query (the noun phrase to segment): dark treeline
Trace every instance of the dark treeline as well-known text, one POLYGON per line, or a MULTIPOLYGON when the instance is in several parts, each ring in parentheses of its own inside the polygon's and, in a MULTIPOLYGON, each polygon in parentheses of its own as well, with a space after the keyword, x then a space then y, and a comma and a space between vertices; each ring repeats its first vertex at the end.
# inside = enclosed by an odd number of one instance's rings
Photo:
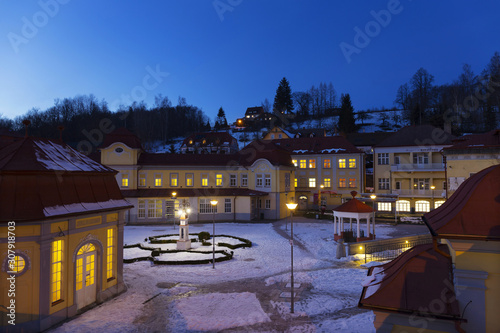
MULTIPOLYGON (((75 97, 55 100, 54 106, 42 111, 36 108, 31 109, 27 113, 12 120, 0 117, 0 128, 24 133, 24 126, 21 122, 26 119, 30 120, 29 134, 37 137, 54 138, 59 138, 59 126, 65 126, 62 135, 65 142, 75 145, 82 140, 91 141, 96 147, 96 143, 89 140, 88 133, 94 133, 102 127, 104 121, 106 128, 114 128, 125 127, 139 136, 144 143, 156 141, 168 142, 172 138, 186 135, 186 133, 205 130, 210 130, 209 120, 199 108, 187 104, 185 98, 180 97, 177 105, 173 106, 169 99, 160 95, 156 97, 154 105, 148 108, 144 102, 134 102, 128 106, 120 106, 116 112, 111 112, 105 100, 98 101, 95 95, 80 95, 75 97)), ((99 141, 97 136, 94 136, 95 141, 99 141)))
POLYGON ((336 101, 337 95, 332 83, 328 84, 321 82, 318 87, 313 86, 308 90, 303 92, 299 91, 292 94, 295 105, 296 115, 296 119, 298 120, 324 117, 338 114, 338 111, 336 101))
POLYGON ((434 76, 423 68, 418 69, 409 82, 400 86, 397 92, 395 103, 406 111, 403 113, 404 121, 410 124, 431 124, 438 127, 451 126, 451 130, 456 134, 468 132, 483 132, 494 129, 497 125, 500 102, 500 54, 496 52, 480 75, 476 75, 468 64, 463 65, 462 71, 453 82, 441 85, 434 85, 434 76))

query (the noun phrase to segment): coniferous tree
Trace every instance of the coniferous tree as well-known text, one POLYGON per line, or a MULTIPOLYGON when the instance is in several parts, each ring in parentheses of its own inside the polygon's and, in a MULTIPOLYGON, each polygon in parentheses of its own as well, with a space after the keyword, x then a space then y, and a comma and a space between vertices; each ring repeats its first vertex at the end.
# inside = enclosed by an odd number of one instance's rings
POLYGON ((283 113, 291 113, 294 108, 293 104, 291 88, 288 81, 285 77, 281 80, 276 92, 273 107, 276 111, 283 113))
POLYGON ((356 128, 354 116, 354 111, 349 94, 341 94, 341 108, 339 116, 339 130, 344 133, 348 134, 356 131, 356 128))

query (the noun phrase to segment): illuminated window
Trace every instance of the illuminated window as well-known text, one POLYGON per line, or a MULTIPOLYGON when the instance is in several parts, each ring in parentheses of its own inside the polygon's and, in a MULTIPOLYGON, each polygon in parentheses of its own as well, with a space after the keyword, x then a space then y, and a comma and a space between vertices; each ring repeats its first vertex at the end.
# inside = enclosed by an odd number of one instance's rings
POLYGON ((324 178, 324 180, 323 184, 325 188, 330 188, 331 186, 331 179, 329 178, 324 178))
POLYGON ((297 165, 297 160, 292 160, 292 164, 293 163, 296 168, 298 164, 297 165))
POLYGON ((356 168, 356 159, 350 159, 348 160, 349 168, 356 168))
POLYGON ((177 187, 178 185, 178 174, 176 173, 171 173, 170 176, 170 186, 173 187, 177 187))
POLYGON ((445 201, 443 200, 437 200, 436 202, 435 200, 434 207, 435 209, 440 207, 445 201))
POLYGON ((264 186, 267 187, 271 187, 271 175, 269 174, 265 174, 265 179, 264 186))
MULTIPOLYGON (((95 281, 95 256, 92 254, 85 257, 86 260, 84 264, 84 258, 77 258, 76 267, 76 290, 80 290, 83 286, 84 276, 85 275, 85 286, 93 285, 95 281), (84 275, 84 268, 86 273, 84 275)), ((77 256, 81 256, 95 251, 95 245, 88 243, 81 247, 77 253, 77 256)))
POLYGON ((341 168, 346 168, 346 159, 339 159, 338 162, 338 167, 341 168))
POLYGON ((406 200, 398 200, 396 203, 396 210, 402 212, 410 212, 410 201, 406 200))
POLYGON ((339 178, 339 186, 337 187, 343 188, 347 187, 346 178, 339 178))
POLYGON ((10 259, 8 262, 8 269, 9 273, 16 273, 14 274, 20 273, 23 271, 26 266, 26 264, 24 258, 18 255, 15 255, 13 260, 11 261, 10 259))
POLYGON ((208 176, 207 174, 202 174, 201 177, 201 186, 204 187, 208 187, 209 183, 208 176))
POLYGON ((349 178, 349 187, 351 188, 355 188, 356 186, 356 179, 354 178, 349 178))
POLYGON ((146 174, 140 174, 139 177, 139 186, 141 187, 145 187, 146 185, 146 174))
POLYGON ((310 159, 309 162, 309 168, 316 168, 316 160, 314 159, 310 159))
POLYGON ((298 187, 298 180, 296 177, 294 180, 294 187, 298 187))
POLYGON ((51 264, 52 268, 51 285, 52 286, 51 291, 51 301, 55 302, 62 299, 62 274, 63 252, 63 240, 52 241, 52 260, 51 264))
POLYGON ((314 188, 316 187, 316 178, 309 178, 309 187, 314 188))
POLYGON ((220 187, 223 186, 223 175, 221 174, 216 174, 216 186, 220 187))
POLYGON ((247 187, 248 185, 248 175, 246 174, 241 174, 241 186, 243 187, 247 187))
POLYGON ((390 202, 378 202, 377 205, 377 210, 380 211, 391 211, 392 207, 390 202))
POLYGON ((428 201, 420 200, 421 201, 416 201, 415 206, 415 212, 429 212, 430 210, 430 204, 428 201))
POLYGON ((155 174, 155 187, 161 187, 162 185, 162 178, 161 174, 155 174))
POLYGON ((300 160, 299 163, 299 168, 306 168, 306 160, 300 160))
POLYGON ((231 174, 230 177, 230 186, 233 187, 237 186, 237 175, 233 174, 231 174))
POLYGON ((121 186, 124 187, 128 187, 129 183, 128 178, 128 174, 121 174, 122 177, 121 182, 121 186))
POLYGON ((138 200, 138 218, 144 218, 146 217, 145 208, 145 200, 138 200))
POLYGON ((114 234, 114 230, 111 228, 107 230, 107 278, 108 280, 112 278, 113 278, 113 270, 114 254, 115 252, 114 247, 115 239, 114 234))
POLYGON ((186 185, 187 187, 191 187, 193 186, 193 182, 194 176, 192 173, 188 173, 187 175, 186 173, 186 185))
POLYGON ((329 159, 325 159, 323 162, 323 168, 331 168, 331 160, 329 159))

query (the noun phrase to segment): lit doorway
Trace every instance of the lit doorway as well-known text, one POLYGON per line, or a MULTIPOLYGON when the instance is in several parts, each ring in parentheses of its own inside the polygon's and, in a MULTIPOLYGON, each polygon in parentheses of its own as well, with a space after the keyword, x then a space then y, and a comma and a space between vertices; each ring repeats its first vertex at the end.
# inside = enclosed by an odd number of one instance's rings
POLYGON ((96 301, 96 263, 97 253, 94 245, 89 243, 82 246, 77 253, 76 266, 76 291, 77 309, 80 309, 96 301))

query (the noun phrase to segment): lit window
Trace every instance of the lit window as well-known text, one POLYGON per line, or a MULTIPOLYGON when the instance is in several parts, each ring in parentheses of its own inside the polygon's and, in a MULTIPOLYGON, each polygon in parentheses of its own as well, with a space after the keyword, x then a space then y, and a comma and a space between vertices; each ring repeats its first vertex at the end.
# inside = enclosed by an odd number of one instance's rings
POLYGON ((237 186, 237 175, 233 174, 231 174, 230 177, 230 186, 234 187, 237 186))
POLYGON ((258 187, 262 187, 263 185, 263 175, 261 174, 257 174, 256 177, 256 186, 258 187))
POLYGON ((355 188, 356 186, 356 179, 354 178, 349 178, 349 187, 351 188, 355 188))
POLYGON ((396 210, 402 212, 410 212, 410 201, 406 200, 398 200, 396 203, 396 210))
POLYGON ((309 187, 311 188, 315 188, 316 186, 316 178, 309 178, 309 187))
POLYGON ((427 201, 419 200, 421 201, 416 201, 415 206, 415 212, 429 212, 430 210, 430 203, 427 201))
POLYGON ((232 211, 232 203, 231 199, 226 198, 224 204, 224 209, 225 213, 231 213, 232 211))
POLYGON ((170 176, 170 186, 173 187, 177 187, 178 185, 178 174, 176 173, 171 173, 170 176))
POLYGON ((216 186, 220 187, 223 186, 223 175, 221 174, 216 174, 216 186))
POLYGON ((310 159, 309 162, 309 168, 316 168, 316 160, 314 159, 310 159))
POLYGON ((338 167, 341 168, 346 168, 346 159, 339 159, 338 162, 338 167))
POLYGON ((52 303, 62 299, 62 274, 63 252, 63 240, 52 241, 52 274, 51 284, 52 286, 51 291, 52 297, 51 296, 52 303))
POLYGON ((299 168, 306 168, 306 160, 300 160, 299 163, 299 168))
POLYGON ((271 201, 270 199, 266 199, 265 202, 265 209, 271 209, 271 201))
POLYGON ((297 165, 297 160, 292 160, 292 164, 293 163, 296 168, 298 164, 297 165))
POLYGON ((162 178, 161 174, 156 174, 155 177, 155 187, 161 187, 162 185, 162 178))
POLYGON ((331 168, 331 160, 329 159, 325 159, 323 162, 323 168, 331 168))
POLYGON ((246 174, 242 174, 241 177, 241 186, 243 187, 247 187, 248 185, 248 175, 246 174))
POLYGON ((265 181, 264 186, 267 187, 271 187, 271 176, 270 174, 266 174, 265 177, 265 181))
POLYGON ((145 210, 145 200, 138 200, 138 218, 144 218, 146 217, 145 210))
POLYGON ((203 174, 201 177, 201 186, 204 187, 208 187, 209 183, 208 176, 207 174, 203 174))
POLYGON ((435 209, 440 207, 445 201, 443 200, 437 200, 436 202, 435 200, 434 207, 435 209))
POLYGON ((146 185, 146 174, 140 174, 139 177, 139 186, 141 187, 145 187, 146 185))
POLYGON ((298 187, 298 180, 296 177, 294 180, 294 187, 298 187))
POLYGON ((343 188, 347 187, 346 178, 339 178, 339 186, 337 187, 343 188))
POLYGON ((128 174, 122 174, 121 177, 122 175, 121 186, 124 187, 128 187, 129 184, 128 179, 128 174))
POLYGON ((26 265, 24 258, 18 255, 15 255, 13 261, 10 261, 9 259, 9 266, 8 264, 9 272, 10 273, 16 273, 14 274, 20 273, 23 271, 26 265))
POLYGON ((390 211, 392 210, 391 203, 389 202, 378 202, 377 205, 377 210, 380 211, 390 211))
POLYGON ((111 228, 107 230, 107 277, 108 281, 109 279, 113 278, 113 272, 114 252, 114 230, 111 228))
POLYGON ((356 168, 356 160, 354 159, 350 159, 348 160, 349 166, 349 168, 356 168))
POLYGON ((331 186, 331 179, 329 178, 324 178, 324 180, 323 184, 325 188, 330 188, 331 186))
POLYGON ((187 187, 191 187, 193 186, 193 182, 194 176, 191 172, 190 174, 186 174, 186 185, 187 187))

